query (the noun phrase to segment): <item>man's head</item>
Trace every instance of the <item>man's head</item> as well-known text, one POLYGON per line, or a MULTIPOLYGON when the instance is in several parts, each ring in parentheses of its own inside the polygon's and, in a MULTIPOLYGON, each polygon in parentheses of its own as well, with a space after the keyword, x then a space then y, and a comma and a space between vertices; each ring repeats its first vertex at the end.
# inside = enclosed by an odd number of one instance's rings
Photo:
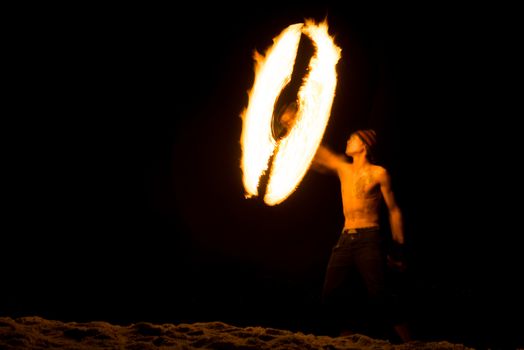
POLYGON ((367 156, 370 161, 374 159, 373 158, 376 142, 377 144, 376 132, 372 129, 363 129, 355 131, 351 134, 347 142, 346 153, 349 157, 365 151, 367 156))

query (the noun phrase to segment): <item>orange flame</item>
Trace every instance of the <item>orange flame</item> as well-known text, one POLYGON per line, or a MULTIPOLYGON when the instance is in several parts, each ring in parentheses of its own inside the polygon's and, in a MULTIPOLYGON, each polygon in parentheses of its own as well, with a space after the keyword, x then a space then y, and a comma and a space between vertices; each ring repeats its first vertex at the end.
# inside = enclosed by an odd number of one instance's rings
POLYGON ((264 200, 267 205, 274 205, 282 202, 294 192, 307 171, 324 134, 330 114, 337 80, 335 67, 340 57, 341 49, 334 44, 333 38, 329 36, 327 22, 316 24, 310 20, 306 20, 305 24, 300 23, 291 25, 275 38, 273 46, 268 49, 265 56, 255 53, 255 83, 249 94, 249 105, 242 113, 243 129, 241 138, 243 181, 247 198, 258 195, 257 189, 261 176, 269 170, 270 175, 264 200), (287 136, 278 141, 273 138, 271 127, 274 106, 281 91, 289 83, 297 53, 301 33, 311 37, 316 50, 309 64, 309 73, 305 78, 297 96, 298 108, 295 124, 287 136), (271 169, 268 169, 270 157, 275 153, 271 169))

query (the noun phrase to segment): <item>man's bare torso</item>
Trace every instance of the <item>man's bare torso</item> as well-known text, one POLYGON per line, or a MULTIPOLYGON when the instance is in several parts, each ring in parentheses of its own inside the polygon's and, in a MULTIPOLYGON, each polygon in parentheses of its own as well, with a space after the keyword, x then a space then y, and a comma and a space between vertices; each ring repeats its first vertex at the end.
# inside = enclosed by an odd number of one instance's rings
POLYGON ((341 184, 341 189, 345 221, 344 228, 355 228, 379 226, 379 209, 382 198, 378 176, 381 167, 374 165, 369 165, 357 171, 353 164, 347 162, 339 171, 339 177, 341 184))

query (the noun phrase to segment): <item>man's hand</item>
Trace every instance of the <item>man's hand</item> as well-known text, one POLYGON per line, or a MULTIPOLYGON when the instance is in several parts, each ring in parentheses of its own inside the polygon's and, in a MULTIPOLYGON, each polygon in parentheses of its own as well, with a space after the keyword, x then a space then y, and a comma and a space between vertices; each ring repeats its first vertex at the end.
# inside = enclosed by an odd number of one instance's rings
POLYGON ((387 256, 387 263, 388 267, 394 270, 399 272, 403 272, 406 270, 407 266, 405 255, 405 249, 404 245, 397 242, 393 242, 389 253, 387 256))
POLYGON ((387 263, 388 267, 395 271, 402 272, 406 271, 407 265, 404 259, 397 259, 393 258, 389 253, 387 256, 387 263))

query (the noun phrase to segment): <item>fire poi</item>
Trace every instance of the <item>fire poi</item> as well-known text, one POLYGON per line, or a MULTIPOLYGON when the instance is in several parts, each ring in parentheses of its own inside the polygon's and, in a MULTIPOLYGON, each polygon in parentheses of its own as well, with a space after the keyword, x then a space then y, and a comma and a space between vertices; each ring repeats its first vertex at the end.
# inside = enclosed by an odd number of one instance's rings
POLYGON ((341 50, 328 33, 328 26, 326 21, 317 24, 310 19, 303 23, 292 24, 273 39, 273 45, 268 48, 264 56, 255 51, 255 75, 254 84, 249 93, 248 105, 241 114, 243 125, 241 138, 242 154, 241 166, 243 173, 243 181, 246 198, 262 195, 265 203, 269 205, 279 204, 294 192, 305 175, 320 144, 328 122, 334 97, 337 80, 336 65, 340 57, 341 50), (300 39, 302 34, 310 38, 315 48, 314 56, 309 60, 308 73, 304 78, 296 97, 297 108, 295 121, 287 134, 281 138, 277 138, 272 131, 272 124, 275 104, 281 92, 290 81, 297 54, 300 39), (263 175, 267 176, 267 183, 263 189, 258 188, 263 175))

